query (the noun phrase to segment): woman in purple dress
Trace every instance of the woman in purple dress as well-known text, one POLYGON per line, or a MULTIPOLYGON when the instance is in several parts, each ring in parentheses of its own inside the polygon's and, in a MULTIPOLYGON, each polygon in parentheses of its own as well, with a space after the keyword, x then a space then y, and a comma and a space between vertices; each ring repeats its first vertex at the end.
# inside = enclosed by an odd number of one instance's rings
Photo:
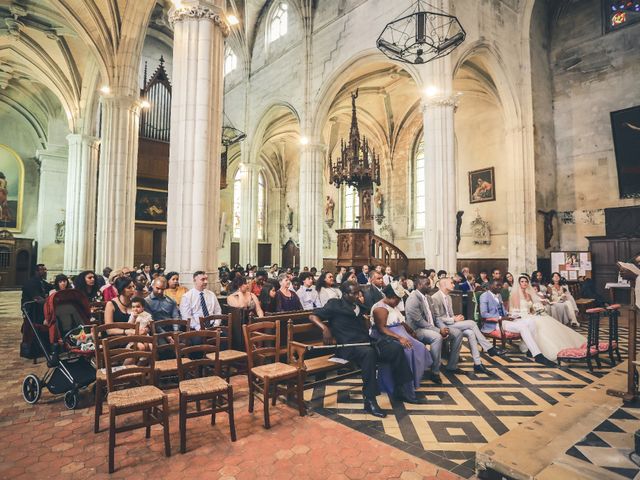
MULTIPOLYGON (((370 336, 376 339, 385 336, 397 341, 403 346, 406 357, 413 374, 413 388, 418 389, 423 375, 433 362, 431 356, 424 344, 417 339, 412 329, 406 324, 402 312, 397 308, 401 300, 405 295, 405 290, 399 282, 392 282, 383 289, 384 298, 373 305, 371 309, 371 323, 370 336)), ((383 367, 379 372, 379 382, 381 390, 391 393, 395 390, 390 372, 383 367)))
POLYGON ((291 285, 291 281, 287 273, 283 273, 279 278, 280 287, 276 293, 276 312, 282 312, 304 310, 297 294, 292 290, 290 290, 291 285))

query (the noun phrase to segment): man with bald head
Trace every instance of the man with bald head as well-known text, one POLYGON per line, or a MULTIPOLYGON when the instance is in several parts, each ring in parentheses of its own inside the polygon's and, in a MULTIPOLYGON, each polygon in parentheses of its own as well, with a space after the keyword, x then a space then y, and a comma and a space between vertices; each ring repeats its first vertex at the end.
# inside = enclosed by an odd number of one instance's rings
POLYGON ((150 295, 146 297, 146 309, 151 315, 154 320, 179 319, 180 315, 178 307, 175 301, 169 297, 164 295, 164 293, 167 287, 167 280, 163 277, 157 277, 152 282, 152 291, 150 295))

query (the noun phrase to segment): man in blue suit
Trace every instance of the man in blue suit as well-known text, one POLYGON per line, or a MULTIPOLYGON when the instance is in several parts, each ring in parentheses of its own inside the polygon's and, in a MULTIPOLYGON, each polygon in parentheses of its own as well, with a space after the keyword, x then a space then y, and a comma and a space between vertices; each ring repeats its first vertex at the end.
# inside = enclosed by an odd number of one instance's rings
POLYGON ((508 332, 519 333, 522 339, 521 350, 528 349, 537 363, 549 366, 555 366, 555 364, 543 356, 534 338, 535 332, 535 322, 527 318, 522 318, 512 321, 507 319, 507 314, 501 296, 502 282, 497 280, 492 280, 489 290, 483 293, 480 297, 480 313, 483 320, 482 333, 489 333, 499 328, 498 324, 498 320, 502 318, 503 329, 508 332))

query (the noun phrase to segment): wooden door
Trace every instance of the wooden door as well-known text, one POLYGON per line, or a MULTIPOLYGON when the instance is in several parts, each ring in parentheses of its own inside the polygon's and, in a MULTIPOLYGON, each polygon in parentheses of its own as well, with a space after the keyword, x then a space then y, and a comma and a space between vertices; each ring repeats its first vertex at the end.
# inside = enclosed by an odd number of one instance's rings
POLYGON ((239 263, 239 242, 231 242, 230 251, 230 262, 232 267, 239 263))
POLYGON ((294 268, 299 267, 300 257, 299 247, 290 239, 283 247, 282 262, 282 266, 285 268, 294 268))
POLYGON ((153 263, 157 263, 161 265, 161 266, 165 266, 166 252, 166 229, 154 229, 153 234, 153 263))
POLYGON ((257 264, 260 269, 264 266, 271 265, 271 244, 258 244, 258 262, 257 264))

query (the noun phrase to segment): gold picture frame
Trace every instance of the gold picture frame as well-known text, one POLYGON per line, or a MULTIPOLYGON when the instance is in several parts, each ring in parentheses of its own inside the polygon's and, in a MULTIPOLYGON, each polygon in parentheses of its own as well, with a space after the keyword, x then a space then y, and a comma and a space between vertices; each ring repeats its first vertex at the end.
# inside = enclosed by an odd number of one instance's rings
POLYGON ((4 144, 0 144, 0 229, 7 230, 14 233, 20 233, 22 230, 22 221, 25 171, 23 161, 16 151, 4 144))
POLYGON ((167 190, 144 187, 138 187, 136 193, 135 222, 139 224, 156 225, 166 225, 167 221, 167 214, 168 194, 167 190))

